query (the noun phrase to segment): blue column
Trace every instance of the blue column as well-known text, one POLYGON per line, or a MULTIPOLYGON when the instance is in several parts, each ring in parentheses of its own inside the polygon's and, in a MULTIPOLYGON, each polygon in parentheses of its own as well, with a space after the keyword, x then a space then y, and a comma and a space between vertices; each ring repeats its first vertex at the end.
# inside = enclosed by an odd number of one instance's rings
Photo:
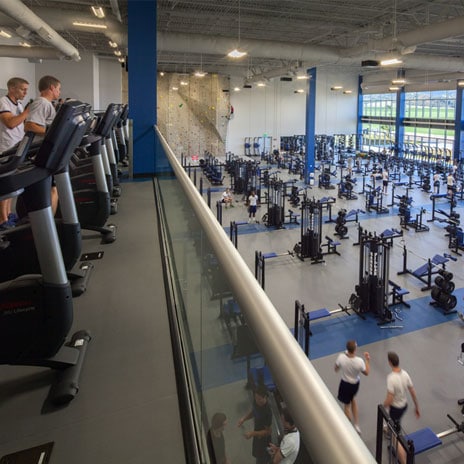
POLYGON ((308 78, 309 76, 308 89, 306 103, 306 151, 305 174, 305 182, 309 183, 311 178, 314 179, 315 165, 315 131, 316 109, 316 68, 311 68, 307 70, 308 78))
POLYGON ((401 89, 397 91, 396 102, 396 107, 395 130, 395 149, 398 156, 403 153, 404 135, 404 128, 405 106, 405 90, 403 86, 401 89))
POLYGON ((356 138, 356 150, 362 150, 362 123, 363 101, 363 93, 362 88, 363 76, 359 75, 358 78, 358 85, 357 108, 357 115, 356 138))
POLYGON ((158 173, 167 169, 167 161, 155 134, 153 127, 157 120, 157 39, 156 35, 157 13, 157 1, 128 0, 128 61, 129 105, 130 112, 129 116, 133 121, 133 175, 139 177, 158 173))
POLYGON ((453 160, 459 160, 461 155, 464 151, 464 139, 463 135, 464 125, 464 112, 463 95, 464 97, 463 87, 458 85, 456 91, 456 98, 455 121, 454 148, 453 151, 453 160))

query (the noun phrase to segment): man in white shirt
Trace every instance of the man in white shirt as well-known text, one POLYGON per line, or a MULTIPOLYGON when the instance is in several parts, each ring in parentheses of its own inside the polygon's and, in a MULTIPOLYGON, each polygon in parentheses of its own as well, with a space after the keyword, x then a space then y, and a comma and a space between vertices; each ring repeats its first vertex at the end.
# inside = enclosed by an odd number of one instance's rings
POLYGON ((359 425, 358 409, 355 397, 359 389, 360 379, 360 373, 367 376, 370 370, 370 356, 368 352, 364 352, 364 359, 356 355, 357 344, 355 340, 349 340, 346 345, 346 351, 340 354, 337 358, 334 368, 336 372, 341 371, 342 377, 339 385, 338 400, 343 403, 345 415, 353 424, 359 435, 361 432, 359 425))
POLYGON ((284 425, 285 434, 279 446, 269 443, 270 453, 273 457, 272 460, 272 464, 293 464, 297 458, 300 446, 300 434, 296 426, 292 417, 287 409, 283 409, 281 415, 282 424, 284 425))
MULTIPOLYGON (((29 114, 26 119, 25 124, 25 131, 30 131, 40 135, 44 135, 48 127, 52 122, 56 114, 56 112, 52 102, 60 97, 61 89, 61 84, 59 80, 52 76, 43 76, 38 83, 38 89, 41 95, 33 101, 30 106, 29 114)), ((55 214, 58 206, 58 194, 56 186, 53 183, 51 194, 51 203, 53 214, 55 214)))
MULTIPOLYGON (((25 97, 28 90, 29 84, 24 78, 14 77, 7 81, 8 94, 0 98, 0 154, 16 145, 24 136, 24 122, 29 113, 29 108, 24 109, 21 102, 25 97)), ((12 198, 0 200, 0 230, 5 230, 14 225, 16 217, 11 210, 12 198)))

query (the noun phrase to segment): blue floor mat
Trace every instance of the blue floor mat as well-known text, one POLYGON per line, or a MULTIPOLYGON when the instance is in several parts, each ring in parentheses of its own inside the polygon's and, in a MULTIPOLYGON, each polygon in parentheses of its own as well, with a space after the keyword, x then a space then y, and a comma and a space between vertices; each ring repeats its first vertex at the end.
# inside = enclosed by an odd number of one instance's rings
MULTIPOLYGON (((402 325, 401 329, 379 327, 377 318, 366 312, 366 320, 363 320, 355 314, 336 317, 330 317, 311 323, 312 336, 310 338, 310 359, 316 359, 343 351, 347 340, 355 339, 360 347, 365 345, 408 333, 450 321, 458 317, 456 313, 445 315, 441 309, 430 305, 431 297, 427 296, 413 300, 408 300, 411 309, 398 305, 402 321, 398 320, 391 325, 402 325)), ((226 384, 242 380, 246 382, 246 371, 247 365, 246 358, 231 359, 233 348, 232 344, 226 344, 198 352, 193 353, 194 363, 197 367, 197 381, 202 390, 218 387, 226 384)), ((464 295, 464 288, 459 288, 454 293, 458 300, 457 311, 462 312, 461 302, 464 295)), ((261 367, 264 363, 261 356, 253 356, 250 361, 251 367, 261 367)))

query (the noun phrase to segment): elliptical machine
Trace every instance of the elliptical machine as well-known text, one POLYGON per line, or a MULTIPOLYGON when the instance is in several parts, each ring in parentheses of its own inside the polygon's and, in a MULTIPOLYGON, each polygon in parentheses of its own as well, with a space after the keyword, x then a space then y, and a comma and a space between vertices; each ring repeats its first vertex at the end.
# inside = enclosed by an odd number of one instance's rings
POLYGON ((75 332, 68 344, 64 343, 72 325, 73 311, 71 288, 67 277, 51 207, 50 195, 52 175, 65 167, 73 151, 79 143, 86 129, 89 116, 88 106, 76 101, 67 101, 59 110, 32 162, 25 162, 27 137, 23 141, 18 152, 0 165, 0 197, 22 194, 30 222, 41 271, 39 275, 24 275, 0 285, 0 364, 42 366, 57 370, 58 374, 50 394, 51 401, 56 404, 64 404, 72 400, 78 392, 78 381, 90 336, 86 331, 75 332))

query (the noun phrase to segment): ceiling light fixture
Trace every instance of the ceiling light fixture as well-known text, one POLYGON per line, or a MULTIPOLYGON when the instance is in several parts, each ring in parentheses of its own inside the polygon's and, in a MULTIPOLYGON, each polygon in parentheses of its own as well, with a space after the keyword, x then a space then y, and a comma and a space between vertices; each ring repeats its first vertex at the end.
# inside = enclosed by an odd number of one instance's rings
POLYGON ((29 43, 22 41, 23 42, 19 42, 19 45, 26 48, 31 48, 31 45, 29 43))
POLYGON ((74 21, 72 24, 75 26, 85 27, 101 29, 107 29, 107 26, 104 24, 89 23, 85 22, 78 21, 74 21))
POLYGON ((336 86, 332 86, 330 89, 330 90, 335 91, 342 90, 343 88, 343 87, 339 85, 334 85, 336 86))
POLYGON ((119 59, 118 57, 118 61, 121 63, 124 63, 125 62, 125 58, 121 57, 119 59))
POLYGON ((195 70, 194 76, 199 77, 201 78, 206 76, 207 72, 203 71, 202 62, 202 56, 201 54, 200 63, 200 69, 196 71, 195 70))
POLYGON ((403 61, 395 57, 396 58, 391 58, 383 60, 380 61, 380 65, 383 66, 388 66, 392 65, 401 64, 403 63, 403 61))
POLYGON ((296 76, 296 79, 299 80, 305 80, 309 79, 309 76, 307 75, 300 75, 296 76))
POLYGON ((6 38, 11 38, 12 36, 12 35, 5 31, 4 30, 0 30, 0 36, 6 38))
POLYGON ((301 94, 305 92, 304 89, 298 89, 294 91, 294 93, 301 94))
POLYGON ((164 72, 160 72, 160 76, 162 77, 166 74, 164 72))
POLYGON ((391 82, 391 84, 396 85, 404 85, 406 82, 407 81, 403 78, 399 78, 397 79, 393 79, 391 82))
POLYGON ((257 87, 265 87, 265 83, 261 82, 258 82, 257 85, 257 87))
POLYGON ((180 81, 180 85, 183 86, 187 86, 188 84, 188 82, 184 81, 180 81))
POLYGON ((234 87, 234 89, 232 89, 236 92, 239 92, 240 90, 240 88, 238 87, 234 87))
POLYGON ((237 48, 234 49, 229 52, 228 51, 228 56, 232 58, 237 59, 241 58, 247 55, 247 52, 243 51, 240 51, 240 39, 241 23, 240 4, 240 0, 238 0, 238 43, 237 48))
POLYGON ((400 87, 396 86, 390 86, 389 89, 391 91, 396 91, 400 90, 400 87))
POLYGON ((105 13, 102 7, 98 6, 91 6, 91 10, 92 12, 97 18, 102 19, 105 17, 105 13))
POLYGON ((177 91, 178 89, 178 87, 174 87, 176 86, 172 87, 172 90, 177 91))
POLYGON ((108 42, 111 48, 117 48, 118 46, 119 45, 115 42, 110 40, 109 42, 108 42))
POLYGON ((122 55, 122 52, 120 50, 116 50, 113 52, 117 57, 118 55, 118 57, 122 55))
POLYGON ((343 94, 352 94, 353 91, 351 90, 347 90, 343 91, 343 94))
POLYGON ((464 80, 458 80, 457 83, 458 87, 464 87, 464 80))

